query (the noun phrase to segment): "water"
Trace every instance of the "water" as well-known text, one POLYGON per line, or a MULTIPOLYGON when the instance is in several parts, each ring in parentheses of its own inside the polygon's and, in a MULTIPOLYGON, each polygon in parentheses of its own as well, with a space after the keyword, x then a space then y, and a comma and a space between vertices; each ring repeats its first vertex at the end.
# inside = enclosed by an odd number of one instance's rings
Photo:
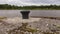
POLYGON ((21 16, 20 11, 21 10, 0 10, 0 16, 10 17, 14 17, 21 16))
MULTIPOLYGON (((29 10, 31 11, 29 16, 38 16, 51 17, 60 17, 60 10, 29 10)), ((11 17, 21 17, 22 16, 20 12, 22 10, 0 10, 0 16, 11 17)))

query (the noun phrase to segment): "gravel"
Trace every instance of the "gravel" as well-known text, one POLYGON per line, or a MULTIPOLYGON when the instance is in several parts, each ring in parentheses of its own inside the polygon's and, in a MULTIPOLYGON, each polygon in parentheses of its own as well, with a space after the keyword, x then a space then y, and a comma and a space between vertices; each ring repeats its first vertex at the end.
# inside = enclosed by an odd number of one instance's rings
POLYGON ((18 17, 14 17, 16 18, 9 18, 5 19, 1 22, 0 23, 0 34, 8 34, 9 31, 15 29, 16 29, 22 25, 22 23, 28 23, 28 26, 26 27, 32 27, 30 28, 36 29, 42 32, 42 31, 46 32, 44 31, 49 31, 50 32, 52 30, 60 31, 60 29, 56 27, 58 27, 59 26, 60 28, 60 20, 56 19, 52 19, 44 18, 34 18, 26 19, 22 19, 18 17))

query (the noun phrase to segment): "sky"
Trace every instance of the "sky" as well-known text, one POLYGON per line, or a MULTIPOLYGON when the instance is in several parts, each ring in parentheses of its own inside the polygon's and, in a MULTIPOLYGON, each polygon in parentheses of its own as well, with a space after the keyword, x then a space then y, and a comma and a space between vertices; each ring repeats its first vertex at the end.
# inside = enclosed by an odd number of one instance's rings
POLYGON ((0 0, 0 4, 8 4, 21 6, 25 6, 29 5, 27 6, 34 5, 38 5, 36 6, 43 5, 48 5, 53 4, 53 5, 57 4, 55 5, 60 5, 60 0, 0 0))

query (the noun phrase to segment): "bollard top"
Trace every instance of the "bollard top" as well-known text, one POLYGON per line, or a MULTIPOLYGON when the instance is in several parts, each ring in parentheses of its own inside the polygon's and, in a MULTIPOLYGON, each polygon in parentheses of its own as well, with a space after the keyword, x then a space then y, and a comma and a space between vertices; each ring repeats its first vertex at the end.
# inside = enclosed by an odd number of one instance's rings
POLYGON ((30 13, 30 11, 21 11, 21 13, 30 13))

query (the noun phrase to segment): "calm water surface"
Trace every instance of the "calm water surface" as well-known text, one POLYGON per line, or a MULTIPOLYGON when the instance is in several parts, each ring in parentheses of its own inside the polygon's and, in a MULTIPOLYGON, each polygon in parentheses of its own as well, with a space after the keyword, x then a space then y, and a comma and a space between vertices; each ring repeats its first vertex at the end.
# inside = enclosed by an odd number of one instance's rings
MULTIPOLYGON (((30 11, 30 16, 38 16, 51 17, 60 17, 60 10, 30 10, 31 12, 30 11)), ((20 12, 22 10, 0 10, 0 16, 13 17, 18 17, 16 16, 21 17, 22 16, 20 12)))

